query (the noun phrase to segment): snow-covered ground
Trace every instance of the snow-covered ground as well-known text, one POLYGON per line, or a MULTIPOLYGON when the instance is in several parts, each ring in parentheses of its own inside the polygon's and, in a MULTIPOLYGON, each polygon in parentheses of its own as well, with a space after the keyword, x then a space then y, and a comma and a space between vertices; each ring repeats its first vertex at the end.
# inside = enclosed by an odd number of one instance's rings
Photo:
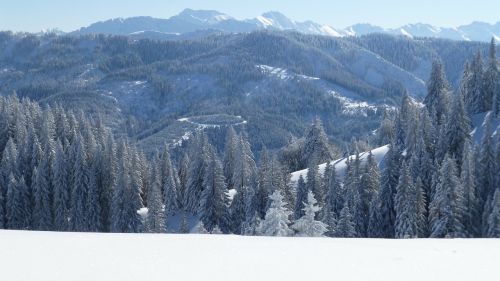
POLYGON ((0 231, 0 248, 1 280, 16 281, 85 281, 89 280, 124 281, 149 280, 200 281, 204 280, 225 281, 307 280, 372 281, 445 281, 449 280, 458 281, 499 281, 500 239, 437 240, 429 239, 407 240, 302 238, 247 237, 228 235, 192 235, 106 234, 0 231))

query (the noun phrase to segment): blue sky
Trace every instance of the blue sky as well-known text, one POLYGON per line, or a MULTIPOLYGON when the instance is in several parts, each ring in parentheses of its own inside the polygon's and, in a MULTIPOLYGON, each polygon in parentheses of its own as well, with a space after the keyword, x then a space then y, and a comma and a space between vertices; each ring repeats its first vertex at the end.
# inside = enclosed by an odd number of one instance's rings
POLYGON ((185 8, 202 9, 215 9, 233 16, 239 19, 251 18, 270 10, 279 11, 296 20, 310 20, 340 28, 357 23, 370 23, 386 27, 395 27, 408 23, 422 22, 444 27, 456 26, 469 23, 476 20, 494 23, 500 20, 500 0, 413 0, 409 1, 401 0, 305 0, 248 0, 244 1, 228 0, 209 1, 195 0, 142 0, 138 1, 126 0, 0 0, 0 30, 29 31, 33 32, 48 28, 59 28, 65 31, 70 31, 97 21, 120 17, 140 16, 144 15, 162 18, 167 18, 180 12, 185 8))

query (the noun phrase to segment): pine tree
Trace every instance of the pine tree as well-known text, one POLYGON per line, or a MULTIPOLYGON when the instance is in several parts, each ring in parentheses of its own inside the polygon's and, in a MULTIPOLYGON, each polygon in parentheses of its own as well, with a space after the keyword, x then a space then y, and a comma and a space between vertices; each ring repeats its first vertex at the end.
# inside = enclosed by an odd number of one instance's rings
POLYGON ((366 164, 365 164, 363 173, 361 177, 360 186, 360 190, 362 209, 363 217, 365 218, 364 222, 365 224, 363 228, 367 230, 368 228, 370 212, 370 204, 375 196, 377 196, 379 191, 380 185, 380 173, 377 164, 373 155, 371 151, 369 151, 366 164))
POLYGON ((7 228, 12 229, 25 230, 29 228, 30 224, 29 217, 30 203, 30 199, 27 195, 27 187, 22 176, 21 181, 17 181, 12 173, 11 173, 9 177, 9 182, 7 194, 6 206, 7 228))
POLYGON ((353 238, 357 236, 355 228, 355 224, 349 207, 347 203, 345 203, 344 206, 341 211, 339 217, 335 237, 353 238))
POLYGON ((484 102, 482 94, 483 78, 483 62, 479 50, 474 57, 471 63, 470 68, 470 75, 468 89, 468 96, 465 97, 466 107, 471 115, 472 114, 484 112, 484 102))
POLYGON ((205 134, 202 132, 194 136, 193 141, 191 145, 190 152, 190 166, 188 172, 187 183, 184 196, 184 202, 183 206, 186 211, 195 212, 198 210, 199 204, 199 199, 203 190, 203 181, 207 159, 207 155, 210 149, 205 134))
POLYGON ((203 191, 200 198, 200 207, 198 211, 201 220, 208 231, 212 231, 215 226, 218 226, 228 232, 229 223, 228 212, 227 208, 229 203, 226 192, 225 178, 224 178, 222 165, 214 152, 212 150, 210 164, 207 168, 203 183, 203 191))
POLYGON ((441 124, 443 115, 447 113, 447 106, 449 98, 449 85, 445 75, 442 63, 435 60, 432 65, 431 75, 427 87, 427 95, 424 100, 424 103, 431 117, 435 124, 441 124))
POLYGON ((232 179, 234 172, 236 157, 238 146, 238 138, 234 129, 231 125, 228 129, 226 137, 224 154, 223 165, 224 174, 226 181, 227 186, 232 190, 234 183, 232 179))
POLYGON ((430 235, 432 238, 455 237, 466 237, 465 227, 462 223, 465 209, 463 195, 463 190, 459 179, 455 160, 447 155, 446 155, 438 174, 435 192, 430 203, 429 218, 431 229, 430 235))
POLYGON ((465 227, 468 234, 473 237, 479 237, 480 233, 479 228, 480 230, 481 215, 480 217, 478 207, 478 202, 476 196, 476 192, 475 161, 473 152, 470 141, 467 141, 464 146, 463 156, 461 170, 461 182, 463 186, 464 194, 464 202, 466 209, 466 213, 463 219, 463 223, 465 227))
POLYGON ((479 203, 478 204, 483 207, 479 211, 482 216, 481 233, 482 231, 483 237, 486 233, 487 227, 487 217, 491 210, 488 208, 492 205, 490 203, 493 198, 493 194, 495 190, 495 175, 497 171, 495 169, 495 162, 493 142, 492 115, 490 112, 486 117, 483 132, 483 138, 481 144, 480 156, 478 166, 478 177, 477 175, 478 182, 477 189, 479 203))
POLYGON ((417 231, 418 237, 423 238, 428 237, 428 226, 427 209, 428 209, 426 196, 422 181, 419 176, 415 181, 416 203, 416 207, 417 231))
POLYGON ((467 117, 461 95, 457 94, 453 96, 453 101, 449 118, 447 118, 447 122, 445 132, 445 141, 447 149, 445 151, 455 158, 459 160, 459 165, 461 165, 462 154, 464 149, 464 145, 466 141, 470 139, 471 126, 470 125, 471 120, 467 117))
POLYGON ((266 214, 265 218, 259 226, 258 230, 262 235, 269 236, 291 236, 294 232, 288 226, 290 222, 288 217, 293 213, 287 210, 286 205, 283 201, 283 197, 280 191, 276 190, 270 197, 271 201, 271 205, 266 214))
POLYGON ((34 196, 34 206, 33 211, 34 229, 47 231, 52 230, 53 226, 52 205, 51 199, 52 197, 52 193, 50 183, 51 181, 49 177, 50 175, 50 171, 49 160, 46 155, 41 161, 34 174, 36 180, 33 182, 34 196))
POLYGON ((298 219, 304 215, 303 207, 306 202, 307 198, 308 190, 305 182, 301 174, 300 176, 297 185, 296 204, 295 202, 294 215, 295 219, 298 219))
POLYGON ((69 230, 69 220, 70 202, 68 170, 66 158, 61 142, 57 142, 56 147, 55 154, 55 158, 53 162, 52 169, 53 178, 52 184, 54 192, 53 203, 54 225, 55 230, 60 231, 65 231, 69 230))
MULTIPOLYGON (((145 225, 145 230, 150 233, 161 233, 166 231, 165 216, 162 199, 161 184, 161 174, 158 167, 152 167, 152 181, 147 194, 147 200, 148 214, 145 225)), ((158 153, 156 153, 154 159, 159 160, 158 153)))
POLYGON ((401 170, 395 198, 395 209, 396 213, 395 228, 395 238, 414 238, 418 236, 418 220, 417 216, 418 212, 417 207, 417 202, 416 198, 417 192, 413 183, 408 166, 404 161, 401 170))
POLYGON ((312 125, 306 135, 303 153, 302 158, 303 167, 307 167, 311 166, 313 161, 316 164, 330 161, 334 158, 330 148, 327 137, 320 119, 316 119, 312 125))
MULTIPOLYGON (((316 160, 310 160, 307 175, 306 187, 308 191, 312 191, 315 197, 315 198, 322 199, 323 197, 321 178, 320 179, 318 163, 316 160)), ((304 196, 304 203, 307 199, 307 192, 304 196)), ((303 208, 303 204, 301 204, 300 208, 303 208)))
POLYGON ((496 55, 496 51, 495 40, 496 39, 492 38, 489 51, 489 60, 485 71, 483 77, 481 93, 482 93, 482 105, 483 111, 487 111, 491 110, 494 102, 496 87, 497 82, 499 78, 496 55))
POLYGON ((387 153, 384 159, 384 168, 381 179, 381 188, 379 194, 379 204, 376 211, 381 213, 377 216, 382 220, 378 220, 379 225, 374 227, 378 228, 378 231, 373 231, 380 234, 382 238, 393 238, 395 234, 394 231, 394 226, 396 217, 394 205, 394 197, 396 193, 396 187, 398 183, 400 162, 400 153, 395 146, 391 144, 387 153))
POLYGON ((86 216, 87 198, 89 182, 89 173, 86 158, 84 145, 82 136, 78 134, 76 141, 74 151, 75 149, 75 159, 73 169, 73 185, 71 193, 71 208, 70 215, 71 231, 86 231, 87 226, 85 220, 86 216))
POLYGON ((304 205, 304 215, 300 219, 296 220, 292 226, 293 229, 297 232, 296 236, 315 237, 320 237, 324 235, 327 231, 327 225, 324 223, 315 219, 316 214, 322 209, 316 205, 317 201, 314 197, 313 191, 309 191, 308 194, 307 201, 304 205))
POLYGON ((488 224, 487 237, 496 238, 500 238, 500 188, 497 188, 494 194, 493 200, 491 202, 491 212, 488 217, 488 224))

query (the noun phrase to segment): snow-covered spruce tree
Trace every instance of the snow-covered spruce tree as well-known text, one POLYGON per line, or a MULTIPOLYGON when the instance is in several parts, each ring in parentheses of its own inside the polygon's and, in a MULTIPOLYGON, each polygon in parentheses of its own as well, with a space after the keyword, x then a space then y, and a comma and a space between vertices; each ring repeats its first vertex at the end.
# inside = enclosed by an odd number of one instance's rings
POLYGON ((180 184, 177 172, 175 168, 172 164, 168 146, 164 144, 164 147, 161 158, 161 181, 163 193, 165 194, 165 200, 164 200, 166 207, 166 214, 174 212, 178 209, 181 202, 178 197, 178 189, 180 184))
POLYGON ((307 203, 304 204, 304 215, 293 223, 292 227, 296 232, 296 236, 313 237, 319 237, 323 236, 328 230, 326 224, 322 222, 315 219, 316 214, 322 209, 316 205, 317 201, 314 197, 313 191, 309 191, 307 197, 307 203))
POLYGON ((198 212, 201 220, 208 231, 212 231, 216 225, 220 227, 227 232, 229 231, 228 203, 227 190, 226 188, 222 165, 220 161, 213 150, 212 150, 210 158, 210 163, 207 168, 203 182, 203 191, 200 198, 200 206, 198 212))
POLYGON ((499 78, 499 73, 497 64, 498 64, 496 57, 496 48, 495 39, 492 37, 489 52, 489 59, 483 76, 481 93, 482 95, 482 105, 483 111, 487 111, 491 110, 494 102, 494 98, 496 85, 499 78))
POLYGON ((213 230, 212 229, 211 234, 223 234, 223 233, 218 226, 215 226, 213 230))
POLYGON ((303 150, 302 159, 303 167, 308 167, 311 165, 311 161, 313 161, 317 164, 318 163, 323 163, 333 160, 333 155, 329 145, 327 136, 324 130, 322 123, 320 119, 316 119, 312 125, 306 135, 305 142, 303 150))
POLYGON ((14 141, 11 137, 7 142, 4 150, 2 155, 2 159, 0 164, 1 176, 0 180, 1 182, 2 194, 5 199, 7 191, 7 187, 9 183, 11 172, 15 177, 19 177, 19 171, 15 168, 19 165, 17 165, 17 160, 18 152, 14 141))
POLYGON ((417 231, 418 237, 423 238, 428 237, 428 219, 427 215, 428 211, 428 205, 422 181, 418 176, 415 181, 416 203, 416 207, 417 231))
POLYGON ((492 200, 495 189, 495 180, 497 171, 496 171, 493 140, 492 119, 493 117, 491 113, 487 113, 483 131, 483 137, 481 142, 481 146, 478 166, 477 169, 478 172, 477 177, 478 182, 477 189, 479 204, 482 207, 479 211, 482 216, 481 232, 484 237, 486 235, 487 227, 487 217, 491 210, 489 209, 491 200, 492 200))
POLYGON ((86 200, 86 227, 87 231, 92 232, 97 232, 103 230, 102 222, 100 198, 102 189, 100 167, 101 155, 99 149, 96 149, 96 153, 93 158, 88 170, 89 172, 89 182, 87 195, 86 200))
POLYGON ((86 159, 83 137, 79 133, 74 144, 75 156, 75 160, 73 168, 73 185, 71 193, 71 199, 70 222, 72 231, 86 231, 87 226, 85 221, 87 210, 86 211, 87 203, 87 198, 89 182, 89 172, 86 159))
POLYGON ((306 184, 301 174, 300 176, 297 185, 296 200, 294 210, 294 219, 298 219, 304 215, 304 212, 303 207, 307 200, 308 189, 307 188, 306 184))
POLYGON ((236 153, 238 148, 238 137, 233 127, 230 126, 227 131, 224 154, 223 165, 224 174, 226 181, 227 186, 232 189, 234 185, 232 178, 234 173, 234 169, 236 157, 236 153))
POLYGON ((483 67, 483 63, 480 52, 477 52, 470 64, 470 71, 468 81, 467 90, 467 94, 465 97, 465 103, 469 114, 474 114, 478 113, 483 112, 483 98, 481 93, 483 81, 483 74, 484 70, 483 67))
MULTIPOLYGON (((117 153, 117 173, 116 184, 113 189, 113 192, 111 206, 111 222, 110 231, 118 233, 125 232, 126 223, 125 204, 125 190, 130 183, 130 179, 129 170, 130 161, 128 149, 126 144, 123 140, 119 142, 117 153)), ((72 208, 76 207, 73 204, 72 208)), ((72 201, 74 198, 72 195, 72 201)))
POLYGON ((355 226, 351 212, 347 202, 346 202, 340 213, 339 219, 338 220, 337 227, 335 235, 337 237, 349 238, 353 238, 357 237, 355 226))
POLYGON ((185 202, 184 197, 183 197, 186 191, 187 182, 188 178, 188 172, 190 164, 190 160, 188 154, 189 153, 184 152, 181 159, 179 166, 178 176, 179 178, 179 184, 177 192, 178 192, 178 199, 181 203, 185 202))
POLYGON ((51 199, 52 193, 50 183, 51 183, 50 176, 50 169, 48 156, 41 159, 41 161, 34 174, 35 180, 33 183, 34 197, 33 220, 33 228, 37 230, 43 230, 45 231, 52 230, 53 226, 52 205, 51 199))
POLYGON ((462 155, 464 149, 464 145, 466 141, 470 139, 471 126, 470 125, 471 122, 466 113, 462 99, 462 96, 459 94, 454 94, 452 104, 450 111, 450 115, 447 120, 444 138, 445 147, 440 148, 446 152, 442 155, 449 153, 453 157, 459 161, 458 165, 461 165, 462 155))
POLYGON ((497 188, 494 194, 493 200, 491 202, 491 211, 489 215, 488 216, 488 222, 487 237, 496 238, 500 238, 500 188, 497 188))
POLYGON ((252 217, 251 215, 251 218, 246 220, 242 225, 242 235, 251 236, 256 236, 261 235, 259 232, 259 226, 262 220, 261 219, 257 213, 256 211, 252 217))
MULTIPOLYGON (((307 175, 306 187, 308 191, 312 191, 315 197, 316 198, 321 199, 323 198, 323 194, 321 178, 319 173, 319 169, 318 164, 320 163, 316 160, 310 160, 309 163, 307 175)), ((300 208, 303 208, 303 204, 301 204, 300 208)), ((303 197, 305 197, 306 200, 307 194, 303 197)))
POLYGON ((401 154, 397 147, 391 144, 384 160, 385 165, 383 171, 382 171, 380 191, 378 195, 379 199, 378 200, 379 205, 374 210, 380 213, 374 217, 378 217, 377 224, 379 225, 372 225, 372 229, 372 233, 378 233, 381 238, 393 238, 395 234, 394 229, 395 218, 394 197, 396 193, 396 189, 399 179, 400 155, 401 154), (377 230, 373 229, 373 228, 377 228, 377 230))
POLYGON ((143 225, 142 220, 139 214, 138 215, 138 210, 143 207, 143 203, 141 194, 142 190, 142 180, 140 172, 139 174, 140 169, 139 164, 140 166, 139 160, 140 161, 138 153, 136 149, 132 147, 130 156, 131 158, 130 179, 130 184, 125 186, 124 194, 125 230, 124 232, 133 233, 137 233, 143 231, 143 225))
MULTIPOLYGON (((157 166, 152 166, 152 180, 147 195, 147 201, 148 213, 145 224, 145 228, 146 232, 153 233, 161 233, 166 231, 165 218, 165 214, 163 206, 162 194, 161 189, 161 174, 157 166)), ((156 162, 160 160, 157 151, 153 158, 156 162)))
POLYGON ((322 221, 326 224, 328 229, 327 236, 334 236, 337 222, 337 218, 343 205, 343 198, 342 193, 341 186, 337 178, 335 165, 332 165, 328 170, 329 174, 327 183, 325 181, 327 193, 326 193, 324 206, 322 212, 322 221))
POLYGON ((27 187, 24 181, 24 176, 18 182, 12 173, 11 173, 9 177, 9 182, 7 194, 6 207, 7 228, 11 229, 15 229, 24 230, 29 229, 30 225, 29 216, 30 206, 31 202, 27 192, 27 187))
POLYGON ((465 228, 462 222, 465 210, 462 186, 458 177, 458 172, 456 166, 456 160, 446 155, 439 171, 435 191, 430 204, 429 216, 430 228, 430 237, 435 238, 444 238, 465 237, 467 236, 465 228))
POLYGON ((293 235, 293 231, 289 227, 290 222, 289 217, 292 213, 287 209, 280 191, 276 190, 270 197, 271 205, 269 209, 267 210, 265 218, 261 222, 258 229, 259 233, 265 236, 289 236, 293 235))
POLYGON ((370 204, 375 196, 377 196, 379 191, 380 185, 380 174, 378 166, 373 155, 371 151, 369 151, 366 164, 364 166, 363 172, 361 176, 360 185, 360 191, 362 207, 362 212, 365 219, 365 224, 364 229, 368 228, 369 219, 370 211, 370 204))
POLYGON ((400 150, 402 150, 407 147, 406 144, 406 140, 409 133, 410 125, 413 120, 414 110, 412 106, 410 98, 406 92, 403 95, 403 96, 399 110, 395 119, 394 134, 394 141, 395 145, 397 145, 400 150))
POLYGON ((359 153, 356 152, 356 156, 354 161, 347 161, 346 174, 344 180, 345 197, 344 200, 348 204, 350 212, 352 216, 353 221, 355 225, 356 237, 366 237, 366 227, 368 219, 364 213, 363 214, 363 209, 360 191, 360 181, 359 177, 360 169, 360 160, 359 153))
POLYGON ((395 238, 414 238, 418 236, 418 221, 417 214, 418 214, 416 197, 417 193, 410 174, 408 166, 404 160, 401 168, 399 181, 395 198, 395 209, 396 213, 395 228, 395 238))
POLYGON ((260 161, 258 169, 258 187, 256 195, 258 214, 260 218, 264 217, 267 210, 268 205, 268 201, 269 195, 273 192, 275 188, 274 186, 276 179, 273 178, 273 163, 265 146, 261 152, 260 161))
POLYGON ((475 162, 473 149, 470 141, 466 141, 464 148, 461 170, 461 182, 463 187, 464 193, 464 202, 466 210, 465 215, 463 219, 463 223, 469 236, 472 237, 480 237, 480 229, 481 217, 479 211, 478 201, 476 197, 477 192, 476 187, 475 162))
POLYGON ((424 100, 424 102, 434 124, 441 124, 443 115, 447 113, 447 105, 449 101, 449 84, 445 76, 445 75, 442 63, 438 61, 433 61, 432 68, 430 78, 427 85, 427 95, 424 100))
POLYGON ((56 143, 55 156, 52 166, 52 170, 53 176, 52 180, 53 192, 53 203, 54 225, 54 229, 58 231, 65 231, 69 230, 70 194, 69 177, 68 168, 65 153, 61 142, 60 141, 56 143))
POLYGON ((239 138, 235 160, 234 172, 232 178, 233 183, 237 193, 234 197, 230 207, 231 221, 231 227, 233 232, 237 234, 242 232, 242 224, 253 215, 254 211, 249 209, 256 209, 248 204, 255 203, 253 196, 255 195, 255 190, 257 183, 256 177, 257 175, 257 171, 252 151, 243 131, 239 138))
POLYGON ((203 132, 199 132, 194 136, 190 145, 190 152, 189 156, 190 160, 190 166, 188 172, 187 183, 184 196, 184 202, 183 207, 186 211, 195 212, 198 210, 199 205, 199 200, 201 193, 203 189, 203 184, 202 186, 205 171, 207 155, 209 151, 208 141, 206 136, 203 132))

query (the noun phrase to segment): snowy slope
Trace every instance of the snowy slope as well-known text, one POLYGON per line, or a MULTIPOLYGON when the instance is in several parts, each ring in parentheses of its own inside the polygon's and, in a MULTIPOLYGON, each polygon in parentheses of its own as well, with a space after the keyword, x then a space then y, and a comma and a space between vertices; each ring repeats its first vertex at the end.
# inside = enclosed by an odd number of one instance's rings
MULTIPOLYGON (((473 116, 471 121, 474 129, 472 130, 471 135, 472 140, 476 143, 480 143, 482 138, 484 134, 484 126, 486 118, 489 113, 481 113, 473 116)), ((388 145, 386 145, 375 149, 371 151, 374 157, 380 168, 382 168, 383 160, 388 150, 388 145)), ((335 166, 338 178, 342 178, 345 172, 346 166, 347 156, 346 158, 338 159, 329 163, 335 166)), ((298 171, 291 173, 291 181, 292 185, 296 185, 301 175, 307 182, 307 173, 308 169, 298 171)), ((492 135, 494 135, 500 131, 500 118, 493 118, 491 123, 492 131, 492 135)), ((361 164, 365 163, 369 152, 364 152, 360 154, 361 164)), ((319 164, 319 173, 323 175, 326 164, 327 163, 319 164)), ((354 159, 356 155, 351 155, 349 159, 354 159)))
POLYGON ((313 281, 330 280, 353 281, 441 281, 445 280, 464 281, 476 280, 487 281, 497 281, 500 274, 498 263, 500 259, 500 239, 439 240, 427 239, 403 240, 251 237, 224 235, 173 235, 64 233, 42 232, 0 231, 0 255, 2 281, 77 281, 98 280, 115 281, 157 280, 194 281, 209 280, 224 281, 309 280, 313 281))
MULTIPOLYGON (((330 164, 336 168, 337 177, 342 178, 345 173, 347 157, 332 161, 330 164)), ((384 157, 388 150, 388 145, 373 149, 372 153, 376 161, 380 166, 384 157)), ((307 175, 308 169, 304 169, 291 174, 291 181, 294 186, 301 176, 307 181, 307 175)), ((360 153, 360 159, 362 164, 365 163, 369 154, 368 152, 360 153)), ((319 173, 322 175, 324 172, 327 163, 319 164, 319 173)), ((352 160, 356 159, 355 158, 355 154, 348 157, 352 160)))

